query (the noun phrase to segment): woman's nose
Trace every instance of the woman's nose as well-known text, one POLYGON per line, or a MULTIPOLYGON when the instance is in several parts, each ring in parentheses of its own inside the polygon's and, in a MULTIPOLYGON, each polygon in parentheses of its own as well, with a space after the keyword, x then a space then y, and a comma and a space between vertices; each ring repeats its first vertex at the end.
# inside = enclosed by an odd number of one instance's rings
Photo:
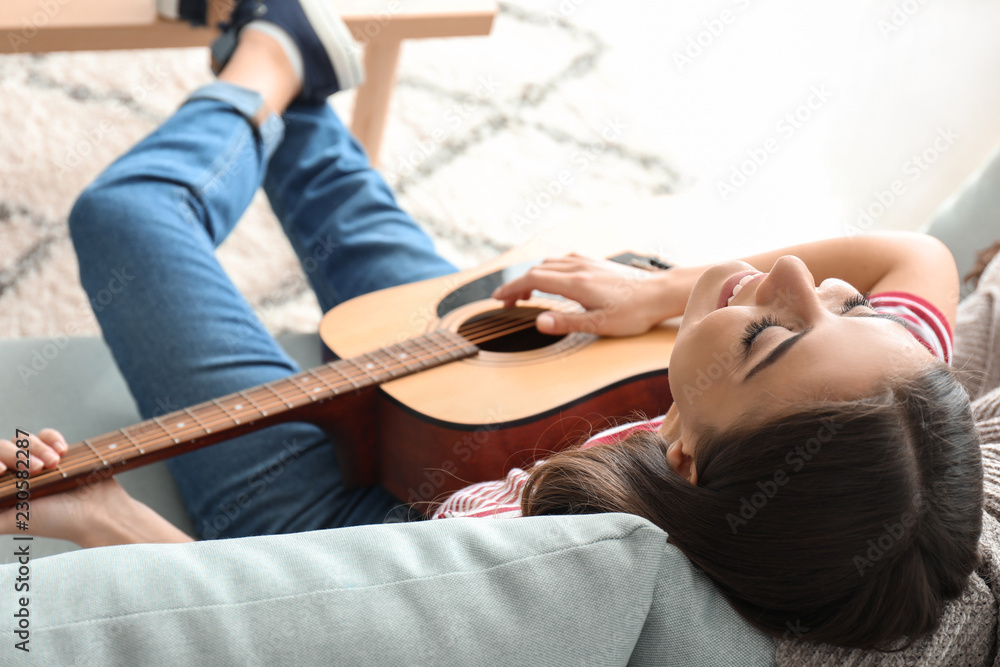
POLYGON ((816 291, 814 278, 803 261, 791 255, 781 257, 777 260, 766 278, 760 282, 755 297, 757 304, 805 318, 815 311, 823 309, 816 291))

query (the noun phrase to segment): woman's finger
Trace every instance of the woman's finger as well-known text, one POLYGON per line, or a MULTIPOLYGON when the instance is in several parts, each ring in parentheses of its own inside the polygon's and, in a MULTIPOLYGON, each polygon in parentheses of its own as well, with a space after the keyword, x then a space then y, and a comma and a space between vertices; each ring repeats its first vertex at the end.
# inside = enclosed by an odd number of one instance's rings
POLYGON ((564 271, 574 271, 586 269, 593 265, 595 260, 580 256, 567 256, 558 258, 549 258, 537 265, 537 268, 542 268, 547 270, 564 271))
POLYGON ((20 467, 23 471, 25 462, 27 462, 29 472, 37 472, 45 468, 55 467, 59 463, 62 453, 55 444, 62 435, 53 431, 45 436, 54 444, 50 444, 38 435, 30 434, 24 440, 28 440, 28 448, 19 447, 11 440, 0 440, 0 462, 3 466, 2 472, 20 467), (22 462, 21 466, 16 465, 18 460, 22 462))
POLYGON ((591 311, 583 313, 562 313, 554 311, 547 311, 536 318, 536 326, 540 332, 551 335, 561 335, 573 332, 582 332, 602 334, 602 325, 608 318, 600 311, 591 311))
POLYGON ((33 461, 36 459, 42 462, 42 466, 48 468, 54 467, 58 464, 62 454, 56 450, 54 446, 48 443, 36 434, 31 434, 28 436, 30 457, 33 461))
POLYGON ((4 471, 19 469, 23 470, 26 462, 30 464, 29 470, 34 473, 43 468, 44 462, 25 453, 31 451, 16 447, 14 442, 4 439, 0 439, 0 462, 3 466, 4 471), (22 462, 19 467, 17 463, 18 459, 22 462))
POLYGON ((56 467, 61 459, 61 452, 57 451, 54 444, 50 444, 37 435, 33 434, 29 436, 31 459, 37 458, 41 460, 46 468, 56 467))
POLYGON ((65 454, 68 450, 68 444, 62 433, 55 429, 51 428, 44 428, 36 434, 42 441, 49 445, 60 454, 65 454))
POLYGON ((579 295, 581 284, 573 279, 574 274, 535 267, 522 276, 498 288, 493 293, 493 298, 504 301, 515 298, 525 299, 530 297, 531 292, 535 290, 561 295, 571 299, 579 301, 579 295))

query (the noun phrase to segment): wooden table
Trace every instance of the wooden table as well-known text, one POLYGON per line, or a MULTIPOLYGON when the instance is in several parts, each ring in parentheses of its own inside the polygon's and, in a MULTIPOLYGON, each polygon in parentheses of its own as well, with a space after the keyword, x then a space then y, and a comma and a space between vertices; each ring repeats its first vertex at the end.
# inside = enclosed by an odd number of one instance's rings
MULTIPOLYGON (((335 2, 356 39, 365 46, 366 82, 358 89, 351 128, 366 149, 373 164, 377 165, 398 63, 401 41, 407 39, 489 35, 497 8, 496 0, 330 0, 335 2)), ((43 52, 208 46, 218 32, 215 28, 193 28, 184 23, 158 19, 154 0, 0 0, 0 53, 36 53, 43 52)), ((210 26, 227 14, 232 0, 210 0, 210 26)))

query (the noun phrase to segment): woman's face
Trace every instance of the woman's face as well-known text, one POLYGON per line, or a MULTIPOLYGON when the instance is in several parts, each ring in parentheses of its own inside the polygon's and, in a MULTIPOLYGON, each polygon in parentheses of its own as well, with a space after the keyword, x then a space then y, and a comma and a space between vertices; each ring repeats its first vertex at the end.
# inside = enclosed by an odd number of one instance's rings
POLYGON ((715 265, 701 276, 690 295, 669 365, 669 379, 680 426, 680 435, 686 455, 691 455, 698 433, 706 426, 724 430, 737 424, 760 423, 822 399, 843 400, 870 394, 879 380, 891 374, 910 374, 933 362, 933 355, 894 318, 875 313, 850 284, 830 278, 816 288, 813 276, 800 259, 787 255, 776 262, 770 273, 762 274, 741 261, 715 265))

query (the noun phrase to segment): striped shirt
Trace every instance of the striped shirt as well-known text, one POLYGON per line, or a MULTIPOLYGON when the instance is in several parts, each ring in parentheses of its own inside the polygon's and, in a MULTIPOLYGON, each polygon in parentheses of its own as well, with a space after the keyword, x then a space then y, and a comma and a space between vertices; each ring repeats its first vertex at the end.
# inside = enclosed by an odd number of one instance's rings
MULTIPOLYGON (((520 468, 512 468, 504 479, 473 484, 454 493, 439 506, 432 515, 433 519, 460 517, 487 518, 512 518, 521 516, 520 506, 521 494, 530 473, 520 468)), ((910 333, 938 358, 950 364, 952 356, 953 336, 947 320, 935 306, 921 297, 903 292, 882 292, 868 297, 873 309, 879 312, 898 316, 905 322, 910 333)), ((650 420, 628 423, 600 432, 586 441, 580 448, 616 443, 641 430, 656 431, 662 426, 665 414, 650 420)), ((535 467, 543 462, 537 460, 535 467)))
POLYGON ((874 310, 878 312, 896 315, 904 320, 911 334, 937 357, 950 365, 953 351, 953 334, 945 317, 934 305, 921 297, 904 292, 882 292, 871 296, 869 300, 874 310))

